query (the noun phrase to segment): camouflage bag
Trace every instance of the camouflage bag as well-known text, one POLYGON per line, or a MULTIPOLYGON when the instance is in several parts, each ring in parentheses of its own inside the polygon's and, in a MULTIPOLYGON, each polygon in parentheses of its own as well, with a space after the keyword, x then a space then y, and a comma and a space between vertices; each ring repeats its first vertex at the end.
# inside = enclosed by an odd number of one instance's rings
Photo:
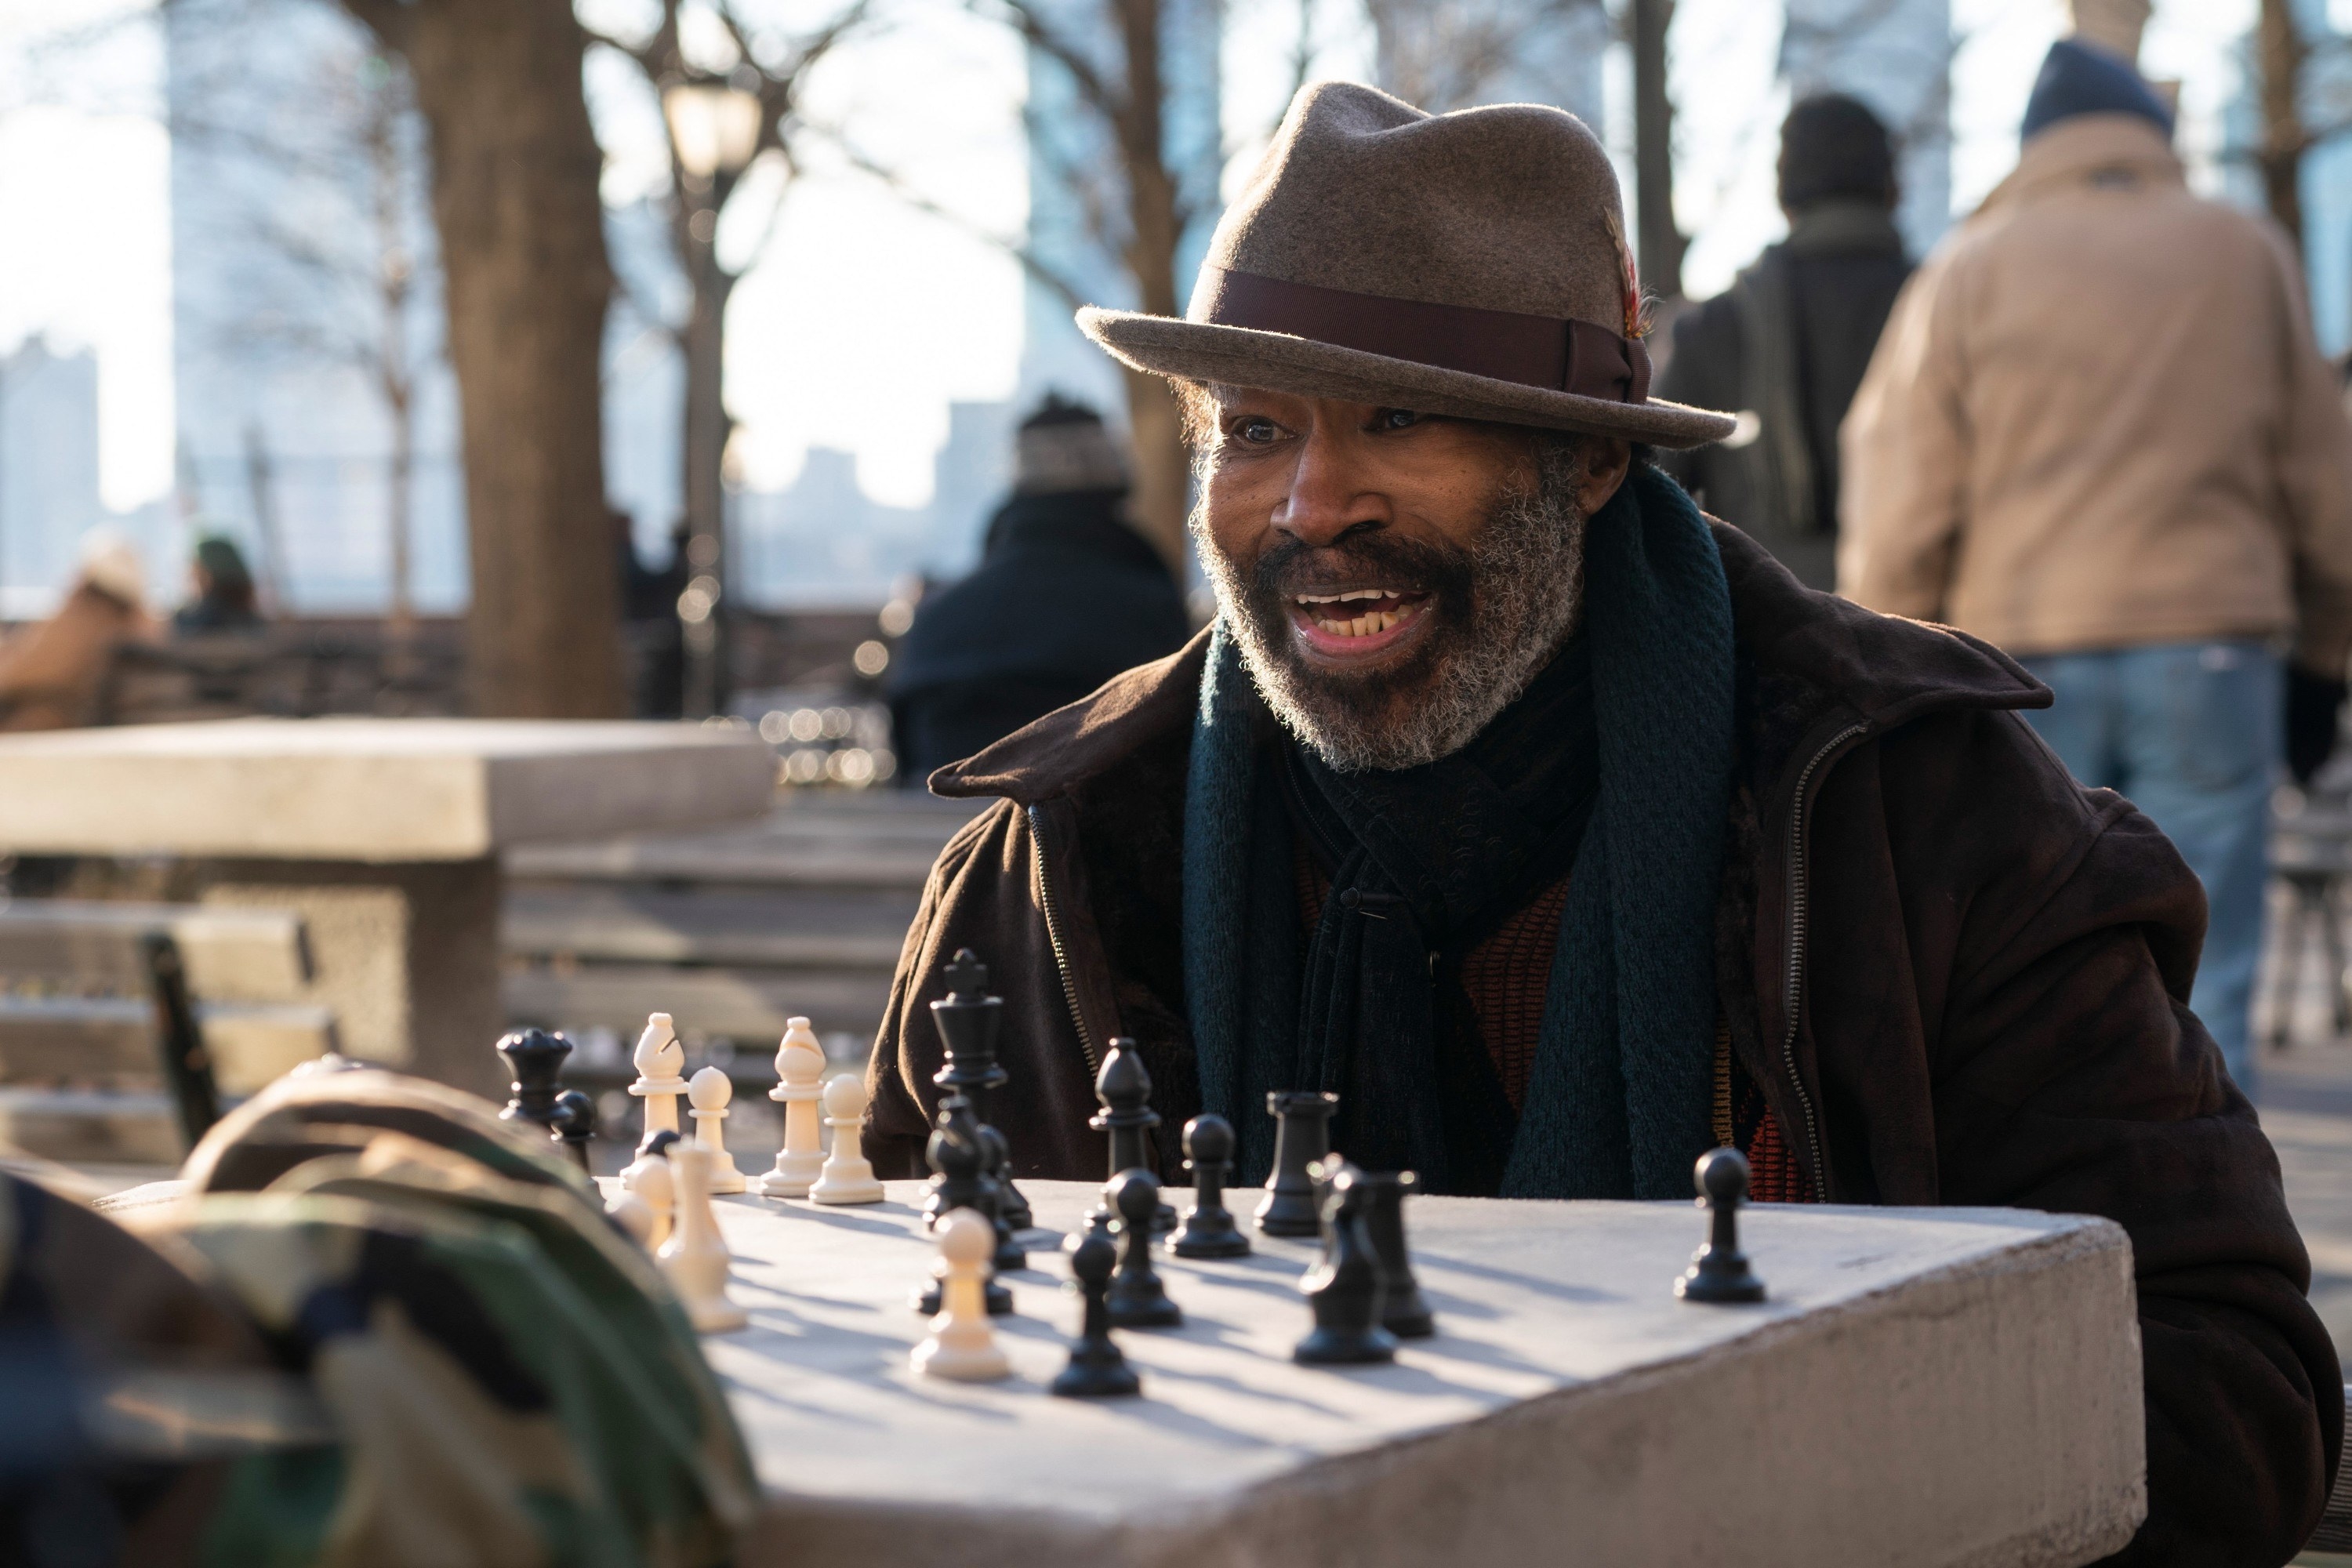
POLYGON ((181 1192, 126 1215, 148 1241, 173 1248, 239 1316, 274 1369, 297 1375, 313 1425, 239 1458, 218 1479, 192 1562, 225 1564, 688 1567, 726 1563, 758 1500, 749 1457, 690 1328, 650 1258, 606 1221, 593 1188, 571 1163, 467 1095, 380 1071, 356 1071, 281 1080, 225 1120, 191 1153, 181 1192))

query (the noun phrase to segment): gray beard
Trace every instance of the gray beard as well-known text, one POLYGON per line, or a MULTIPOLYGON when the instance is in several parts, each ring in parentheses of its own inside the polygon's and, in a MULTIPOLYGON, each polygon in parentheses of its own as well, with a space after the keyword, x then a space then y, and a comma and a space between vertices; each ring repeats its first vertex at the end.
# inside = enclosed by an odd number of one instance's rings
POLYGON ((1586 520, 1576 503, 1577 465, 1573 443, 1545 441, 1537 447, 1538 482, 1532 489, 1503 500, 1470 547, 1447 552, 1469 593, 1439 593, 1423 614, 1439 617, 1415 658, 1401 668, 1364 677, 1335 677, 1307 667, 1296 654, 1285 596, 1273 595, 1213 544, 1203 508, 1196 508, 1192 522, 1200 558, 1218 596, 1222 617, 1262 699, 1291 734, 1337 772, 1396 771, 1426 764, 1461 750, 1521 695, 1574 631, 1580 616, 1586 520))

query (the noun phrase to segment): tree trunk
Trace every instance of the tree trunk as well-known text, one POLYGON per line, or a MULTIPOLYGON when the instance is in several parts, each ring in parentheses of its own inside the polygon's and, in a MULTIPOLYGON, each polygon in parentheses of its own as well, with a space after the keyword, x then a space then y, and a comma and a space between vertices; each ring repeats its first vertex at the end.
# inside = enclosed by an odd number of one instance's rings
POLYGON ((1676 226, 1674 210, 1673 107, 1669 90, 1667 38, 1674 10, 1674 0, 1632 0, 1630 18, 1634 79, 1636 150, 1637 263, 1643 287, 1664 300, 1677 299, 1683 292, 1681 269, 1685 241, 1676 226))
POLYGON ((2294 240, 2298 258, 2303 256, 2304 225, 2300 189, 2302 160, 2309 142, 2299 110, 2298 89, 2307 47, 2299 34, 2291 0, 2262 0, 2258 26, 2260 99, 2264 131, 2258 157, 2269 211, 2294 240))
MULTIPOLYGON (((724 318, 735 279, 718 264, 713 242, 689 234, 684 257, 694 284, 691 311, 684 336, 686 375, 682 434, 683 492, 688 528, 689 586, 707 590, 693 602, 709 609, 682 626, 687 686, 682 710, 687 717, 707 717, 724 710, 730 691, 727 626, 735 585, 730 580, 725 512, 725 455, 733 426, 724 403, 724 318)), ((714 234, 717 208, 709 207, 714 234)))
POLYGON ((610 288, 599 189, 602 157, 589 121, 581 79, 584 39, 568 0, 345 0, 345 5, 407 58, 434 151, 432 192, 445 282, 450 356, 460 392, 472 584, 467 630, 471 710, 486 716, 607 717, 625 712, 615 565, 605 507, 601 437, 601 346, 610 288))
MULTIPOLYGON (((1164 134, 1160 0, 1115 0, 1127 63, 1126 94, 1113 128, 1126 165, 1129 225, 1128 266, 1137 286, 1139 310, 1158 315, 1181 315, 1175 279, 1176 252, 1182 228, 1176 176, 1167 164, 1164 134)), ((1129 512, 1134 523, 1181 577, 1186 561, 1185 521, 1190 500, 1190 466, 1174 395, 1160 377, 1129 372, 1125 377, 1135 469, 1129 512)))

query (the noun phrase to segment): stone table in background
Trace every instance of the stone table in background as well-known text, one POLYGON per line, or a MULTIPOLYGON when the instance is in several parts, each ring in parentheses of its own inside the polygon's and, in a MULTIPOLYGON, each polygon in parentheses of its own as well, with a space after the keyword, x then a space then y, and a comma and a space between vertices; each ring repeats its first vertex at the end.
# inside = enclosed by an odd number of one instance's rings
POLYGON ((485 1094, 501 1089, 498 1061, 487 1047, 503 1027, 499 989, 499 857, 508 847, 741 820, 764 813, 774 795, 772 751, 742 730, 635 722, 320 719, 133 726, 0 737, 0 853, 177 857, 194 861, 207 901, 275 905, 302 911, 312 936, 320 999, 335 1008, 346 1049, 485 1094))
MULTIPOLYGON (((1047 1394, 1076 1315, 1056 1237, 1030 1234, 1034 1269, 1008 1275, 1017 1315, 997 1320, 1015 1375, 998 1384, 956 1384, 913 1375, 907 1353, 924 1328, 908 1302, 935 1254, 903 1181, 877 1206, 838 1209, 734 1197, 717 1205, 750 1328, 704 1341, 752 1449, 767 1493, 763 1518, 740 1559, 751 1568, 1023 1568, 1071 1562, 1108 1568, 1380 1568, 1437 1563, 1680 1565, 2051 1568, 2090 1562, 2124 1545, 2145 1513, 2143 1394, 2129 1243, 2107 1220, 1995 1209, 1749 1208, 1742 1239, 1772 1295, 1759 1306, 1701 1307, 1671 1294, 1706 1222, 1689 1205, 1413 1198, 1406 1212, 1421 1281, 1440 1324, 1386 1367, 1309 1368, 1288 1360, 1309 1319, 1295 1286, 1314 1248, 1257 1236, 1251 1258, 1159 1264, 1185 1326, 1118 1336, 1144 1381, 1141 1399, 1072 1401, 1047 1394)), ((1072 1226, 1096 1194, 1088 1184, 1024 1181, 1042 1225, 1072 1226)))

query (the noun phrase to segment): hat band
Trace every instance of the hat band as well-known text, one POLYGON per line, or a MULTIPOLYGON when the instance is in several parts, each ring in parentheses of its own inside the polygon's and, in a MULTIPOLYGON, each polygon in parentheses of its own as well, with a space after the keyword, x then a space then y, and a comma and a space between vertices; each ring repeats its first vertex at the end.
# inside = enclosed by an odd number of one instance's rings
POLYGON ((1646 347, 1594 322, 1392 298, 1298 283, 1203 264, 1199 286, 1205 291, 1206 311, 1194 319, 1212 324, 1277 332, 1442 369, 1609 401, 1639 404, 1647 399, 1652 369, 1646 347))

